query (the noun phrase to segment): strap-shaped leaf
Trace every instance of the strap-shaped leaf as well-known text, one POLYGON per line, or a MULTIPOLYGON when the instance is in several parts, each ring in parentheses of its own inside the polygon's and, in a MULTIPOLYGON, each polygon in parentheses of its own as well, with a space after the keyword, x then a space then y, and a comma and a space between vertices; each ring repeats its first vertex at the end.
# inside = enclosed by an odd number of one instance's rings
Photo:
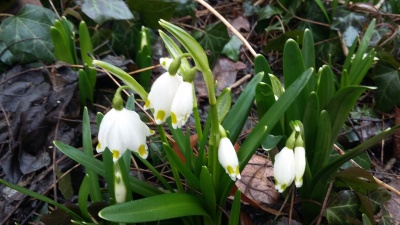
POLYGON ((266 76, 271 73, 272 73, 272 71, 268 62, 264 56, 260 54, 259 54, 255 57, 254 62, 254 73, 257 74, 261 72, 264 72, 265 75, 263 79, 263 82, 271 86, 272 86, 271 81, 269 76, 266 76))
POLYGON ((133 90, 138 93, 143 100, 147 99, 148 94, 138 82, 131 76, 127 73, 121 69, 111 64, 101 61, 97 60, 93 60, 93 64, 94 64, 108 71, 113 74, 119 78, 127 85, 133 90))
MULTIPOLYGON (((62 152, 70 158, 81 164, 86 167, 92 170, 99 175, 105 177, 105 172, 103 164, 101 161, 93 157, 87 155, 81 151, 75 148, 64 143, 58 141, 54 141, 54 145, 62 152)), ((130 184, 133 191, 143 196, 150 196, 157 195, 163 192, 149 184, 135 177, 130 176, 129 179, 130 184)))
POLYGON ((185 31, 181 28, 170 23, 164 20, 160 20, 160 25, 171 33, 186 49, 192 56, 199 70, 203 72, 210 70, 207 57, 204 50, 196 40, 185 31))
POLYGON ((93 54, 93 48, 89 32, 88 28, 85 22, 83 21, 81 21, 79 25, 79 34, 80 48, 81 58, 83 63, 88 65, 89 66, 93 66, 92 59, 89 55, 89 54, 93 54))
POLYGON ((258 83, 262 81, 264 74, 260 73, 253 77, 239 97, 230 111, 222 124, 225 129, 229 132, 230 136, 230 140, 234 143, 237 139, 247 119, 249 112, 254 100, 255 96, 255 90, 258 83))
MULTIPOLYGON (((91 137, 90 122, 89 118, 88 109, 85 107, 83 111, 82 137, 83 149, 85 154, 90 157, 94 157, 93 152, 92 138, 91 137)), ((98 174, 88 168, 85 168, 88 177, 89 191, 92 202, 100 202, 102 201, 102 197, 100 191, 100 187, 98 178, 98 174)))
POLYGON ((330 67, 324 64, 318 72, 318 80, 317 91, 319 102, 321 109, 324 109, 330 101, 334 95, 335 94, 335 90, 334 75, 330 67))
MULTIPOLYGON (((283 55, 283 71, 285 88, 287 89, 305 70, 303 58, 299 47, 297 43, 293 39, 289 39, 285 44, 283 55)), ((308 86, 302 90, 296 100, 291 105, 289 109, 286 113, 286 121, 301 120, 303 116, 305 104, 309 95, 308 86)), ((288 132, 291 132, 289 128, 287 127, 288 132)))
POLYGON ((202 204, 199 199, 192 195, 181 193, 172 193, 170 194, 164 194, 141 199, 129 202, 111 206, 105 208, 99 212, 100 217, 110 221, 124 223, 134 223, 156 221, 174 218, 197 215, 209 217, 206 211, 203 209, 202 204))
POLYGON ((216 204, 216 199, 214 186, 211 175, 207 167, 203 166, 201 170, 200 177, 200 184, 201 190, 205 204, 206 209, 211 217, 211 218, 215 219, 217 205, 216 204))
POLYGON ((317 131, 314 135, 315 140, 315 149, 309 149, 313 150, 311 159, 309 157, 310 168, 312 172, 318 171, 322 166, 326 164, 333 147, 331 144, 331 122, 329 114, 326 110, 322 110, 318 120, 316 120, 318 125, 317 131))
POLYGON ((342 129, 344 123, 347 119, 349 113, 355 104, 361 94, 368 89, 375 89, 371 87, 361 86, 348 86, 338 91, 332 99, 326 108, 331 118, 332 129, 331 138, 331 146, 335 142, 341 129, 342 129))

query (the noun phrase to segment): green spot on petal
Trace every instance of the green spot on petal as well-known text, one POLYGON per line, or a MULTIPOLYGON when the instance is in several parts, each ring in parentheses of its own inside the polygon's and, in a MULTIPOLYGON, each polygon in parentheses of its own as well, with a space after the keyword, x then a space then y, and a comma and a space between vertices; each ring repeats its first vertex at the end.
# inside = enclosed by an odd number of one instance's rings
POLYGON ((99 140, 98 143, 98 144, 96 148, 99 150, 101 149, 101 144, 99 140))
POLYGON ((143 145, 140 145, 138 151, 141 157, 142 156, 143 157, 144 156, 148 153, 147 152, 145 148, 145 145, 141 144, 143 145))
POLYGON ((239 167, 239 165, 237 165, 236 168, 236 174, 235 172, 236 175, 240 174, 239 167))
POLYGON ((171 118, 172 124, 177 124, 177 117, 175 113, 173 112, 171 112, 171 118))
POLYGON ((118 150, 113 150, 112 152, 114 160, 115 159, 119 159, 119 151, 118 150))
POLYGON ((164 121, 165 119, 165 115, 166 115, 165 111, 161 110, 160 109, 157 113, 156 118, 156 120, 164 121))
POLYGON ((231 166, 227 166, 228 173, 231 174, 235 174, 235 173, 232 167, 231 166))
POLYGON ((144 107, 147 108, 149 108, 150 104, 150 100, 148 98, 145 102, 145 103, 144 107))

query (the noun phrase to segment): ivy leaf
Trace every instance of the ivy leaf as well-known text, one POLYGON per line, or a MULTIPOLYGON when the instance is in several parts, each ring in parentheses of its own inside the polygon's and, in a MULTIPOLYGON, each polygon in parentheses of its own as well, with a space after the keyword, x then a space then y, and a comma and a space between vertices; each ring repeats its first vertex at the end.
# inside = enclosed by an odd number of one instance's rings
POLYGON ((357 215, 359 207, 359 201, 357 195, 351 191, 347 190, 340 191, 338 195, 333 197, 333 201, 331 202, 326 210, 325 215, 330 225, 343 224, 351 224, 351 218, 355 218, 357 215))
POLYGON ((210 51, 209 58, 209 62, 212 67, 221 53, 224 47, 229 40, 229 36, 227 30, 225 26, 222 22, 218 22, 220 23, 211 24, 205 27, 204 31, 198 31, 200 30, 195 31, 192 35, 199 43, 204 49, 206 51, 210 51))
POLYGON ((400 75, 398 70, 391 67, 388 67, 380 64, 376 66, 375 75, 372 77, 375 83, 378 88, 377 90, 376 107, 383 111, 387 111, 392 109, 396 105, 400 105, 400 99, 393 96, 399 96, 400 92, 400 75))
POLYGON ((359 33, 363 28, 365 24, 369 23, 367 16, 363 14, 355 12, 353 12, 345 8, 339 7, 338 7, 334 10, 333 21, 331 27, 334 30, 339 30, 342 34, 342 36, 347 46, 349 47, 353 44, 354 40, 358 37, 359 33))
MULTIPOLYGON (((26 63, 38 60, 41 60, 45 62, 51 62, 55 60, 55 57, 53 53, 53 45, 49 33, 50 27, 56 19, 56 15, 50 10, 39 6, 27 4, 14 16, 9 17, 2 22, 0 26, 0 39, 8 48, 13 55, 12 57, 16 57, 20 63, 26 63)), ((2 58, 2 60, 7 61, 7 60, 2 58)))
POLYGON ((108 20, 118 20, 133 19, 133 15, 125 3, 121 0, 84 0, 82 6, 81 5, 82 10, 85 14, 96 22, 100 24, 108 20))
POLYGON ((224 47, 222 51, 222 53, 226 55, 229 58, 236 62, 239 58, 239 54, 242 43, 238 37, 236 35, 232 35, 231 39, 230 40, 224 47))
POLYGON ((142 21, 146 27, 155 28, 159 28, 160 26, 158 22, 161 18, 167 21, 173 16, 177 6, 176 2, 164 0, 128 0, 128 4, 130 8, 140 13, 142 21))

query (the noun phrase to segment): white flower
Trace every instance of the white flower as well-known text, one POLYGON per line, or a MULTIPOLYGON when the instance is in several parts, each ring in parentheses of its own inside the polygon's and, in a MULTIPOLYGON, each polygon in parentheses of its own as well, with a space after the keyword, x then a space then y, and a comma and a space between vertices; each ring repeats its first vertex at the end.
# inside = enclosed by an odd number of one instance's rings
POLYGON ((293 150, 286 147, 284 147, 279 153, 275 155, 274 170, 275 184, 275 188, 281 193, 289 186, 290 186, 294 179, 295 175, 295 163, 294 154, 293 150))
POLYGON ((145 110, 149 108, 154 108, 154 115, 156 124, 160 124, 164 122, 171 114, 171 106, 179 86, 183 82, 182 77, 177 74, 173 76, 166 72, 159 77, 153 84, 152 86, 144 107, 145 110))
POLYGON ((295 184, 297 188, 300 188, 302 186, 303 182, 303 175, 305 170, 306 164, 305 148, 301 146, 297 147, 295 147, 294 152, 294 156, 295 162, 294 160, 295 168, 295 184))
POLYGON ((121 110, 112 109, 103 116, 98 135, 98 144, 96 148, 97 152, 103 152, 106 147, 113 153, 113 161, 116 162, 123 154, 128 149, 138 153, 143 158, 147 158, 148 154, 148 148, 146 144, 146 138, 155 132, 151 131, 145 123, 141 121, 137 113, 124 108, 121 110))
POLYGON ((179 86, 171 106, 171 117, 172 125, 174 129, 179 128, 181 128, 186 122, 192 112, 193 108, 193 88, 192 83, 186 82, 182 82, 179 86))
POLYGON ((218 149, 218 158, 219 162, 226 172, 231 178, 234 182, 237 179, 241 179, 241 175, 240 175, 238 158, 234 148, 231 142, 227 137, 224 137, 220 139, 220 141, 218 149))

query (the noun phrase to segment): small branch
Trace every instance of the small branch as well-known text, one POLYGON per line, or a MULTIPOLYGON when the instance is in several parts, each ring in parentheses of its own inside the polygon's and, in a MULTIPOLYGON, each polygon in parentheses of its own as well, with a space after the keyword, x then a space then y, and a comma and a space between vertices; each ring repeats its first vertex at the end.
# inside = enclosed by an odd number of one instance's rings
POLYGON ((328 190, 326 195, 322 206, 321 209, 320 213, 317 220, 316 225, 319 225, 321 222, 324 212, 325 212, 327 203, 333 186, 334 180, 332 180, 329 185, 328 190))
POLYGON ((211 6, 203 0, 195 0, 198 2, 208 9, 211 13, 212 13, 221 21, 226 25, 228 29, 232 31, 242 42, 251 53, 254 56, 252 57, 256 57, 258 55, 248 42, 242 35, 242 34, 233 27, 224 17, 211 6))

